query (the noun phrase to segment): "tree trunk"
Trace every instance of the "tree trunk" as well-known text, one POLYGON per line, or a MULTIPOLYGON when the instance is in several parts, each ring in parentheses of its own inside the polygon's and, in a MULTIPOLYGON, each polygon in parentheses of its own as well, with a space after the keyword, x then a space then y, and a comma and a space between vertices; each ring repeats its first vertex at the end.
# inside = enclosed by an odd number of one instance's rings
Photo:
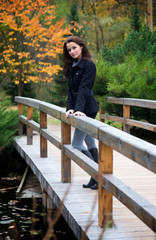
POLYGON ((147 0, 147 4, 148 16, 148 26, 151 31, 153 31, 153 7, 152 0, 147 0))

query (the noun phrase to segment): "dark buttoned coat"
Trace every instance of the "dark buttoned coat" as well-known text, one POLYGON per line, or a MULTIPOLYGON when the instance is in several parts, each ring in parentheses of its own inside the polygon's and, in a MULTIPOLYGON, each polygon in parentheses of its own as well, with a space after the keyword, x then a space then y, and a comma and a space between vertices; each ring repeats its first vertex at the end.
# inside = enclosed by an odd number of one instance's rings
POLYGON ((96 100, 93 95, 93 86, 95 81, 96 71, 96 65, 92 62, 94 61, 81 59, 75 67, 71 67, 69 68, 68 79, 68 89, 67 106, 67 110, 72 109, 73 109, 75 113, 76 111, 80 111, 84 113, 88 116, 92 114, 97 112, 99 108, 96 100))

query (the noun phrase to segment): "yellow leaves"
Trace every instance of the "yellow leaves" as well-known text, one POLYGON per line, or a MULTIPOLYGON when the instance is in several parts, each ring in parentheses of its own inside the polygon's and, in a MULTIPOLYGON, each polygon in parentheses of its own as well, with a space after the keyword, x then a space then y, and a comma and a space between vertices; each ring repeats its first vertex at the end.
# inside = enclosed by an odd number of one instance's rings
POLYGON ((20 81, 16 80, 14 81, 15 85, 18 85, 20 83, 18 82, 20 81))
POLYGON ((10 32, 5 31, 7 41, 7 45, 4 40, 2 46, 4 50, 2 53, 2 62, 1 66, 5 65, 4 69, 1 67, 0 73, 4 74, 10 72, 14 74, 15 78, 15 84, 19 84, 18 75, 22 76, 22 81, 25 83, 32 81, 36 83, 39 81, 51 82, 54 74, 58 74, 58 72, 62 68, 56 64, 54 66, 54 61, 57 57, 58 53, 62 53, 63 40, 64 42, 66 35, 70 34, 71 27, 64 28, 65 19, 52 23, 55 18, 55 6, 49 6, 47 0, 40 0, 36 1, 28 0, 16 0, 6 1, 0 0, 0 19, 2 23, 9 26, 10 32))
POLYGON ((39 63, 43 66, 41 67, 40 67, 39 71, 40 73, 44 73, 48 75, 50 78, 53 74, 57 74, 59 70, 63 70, 62 69, 59 65, 53 65, 49 63, 41 63, 41 62, 39 63))
POLYGON ((24 57, 29 58, 29 54, 30 56, 29 52, 18 52, 17 54, 19 59, 22 59, 24 57))

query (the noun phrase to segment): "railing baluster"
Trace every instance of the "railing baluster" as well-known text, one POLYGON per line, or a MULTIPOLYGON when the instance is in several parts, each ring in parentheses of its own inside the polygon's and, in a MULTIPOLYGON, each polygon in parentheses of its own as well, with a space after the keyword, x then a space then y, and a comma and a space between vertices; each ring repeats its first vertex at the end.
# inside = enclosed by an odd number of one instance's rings
MULTIPOLYGON (((98 192, 98 223, 100 227, 103 227, 107 225, 105 224, 111 224, 112 222, 112 214, 113 202, 113 198, 112 194, 108 191, 100 184, 99 183, 98 192)), ((103 143, 99 142, 99 176, 101 176, 104 174, 112 174, 113 172, 113 149, 109 147, 103 143)))
MULTIPOLYGON (((23 123, 19 121, 18 124, 18 136, 24 135, 23 134, 23 123)), ((18 104, 18 115, 22 115, 23 113, 23 104, 19 103, 18 104)))
POLYGON ((61 180, 63 183, 67 183, 71 182, 71 159, 67 157, 64 153, 63 148, 63 144, 70 144, 71 142, 71 126, 66 123, 65 123, 61 121, 61 142, 62 146, 61 157, 61 180))
MULTIPOLYGON (((27 145, 32 145, 33 143, 33 131, 28 125, 27 127, 27 145)), ((33 120, 33 108, 29 106, 27 106, 27 120, 33 120)))
MULTIPOLYGON (((129 119, 130 117, 130 106, 128 105, 123 105, 123 118, 125 119, 129 119)), ((129 125, 124 123, 123 126, 123 131, 128 132, 126 133, 130 133, 130 126, 129 125)))
MULTIPOLYGON (((47 139, 45 138, 40 134, 40 156, 43 157, 47 157, 47 139)), ((47 129, 47 114, 41 111, 40 112, 40 130, 43 129, 47 129)))

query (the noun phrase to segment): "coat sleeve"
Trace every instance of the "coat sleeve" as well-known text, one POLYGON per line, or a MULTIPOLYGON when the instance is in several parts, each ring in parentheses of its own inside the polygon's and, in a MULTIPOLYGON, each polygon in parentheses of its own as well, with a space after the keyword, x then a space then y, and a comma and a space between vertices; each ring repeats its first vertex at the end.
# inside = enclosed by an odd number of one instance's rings
POLYGON ((74 111, 74 104, 72 95, 70 87, 68 85, 68 89, 67 102, 67 107, 66 111, 70 110, 68 109, 73 109, 74 111))
POLYGON ((80 111, 83 112, 84 110, 85 105, 88 97, 92 95, 93 94, 92 92, 95 79, 96 73, 96 69, 95 65, 92 61, 88 61, 84 67, 81 79, 80 85, 78 91, 78 93, 74 110, 76 113, 76 111, 80 111))

